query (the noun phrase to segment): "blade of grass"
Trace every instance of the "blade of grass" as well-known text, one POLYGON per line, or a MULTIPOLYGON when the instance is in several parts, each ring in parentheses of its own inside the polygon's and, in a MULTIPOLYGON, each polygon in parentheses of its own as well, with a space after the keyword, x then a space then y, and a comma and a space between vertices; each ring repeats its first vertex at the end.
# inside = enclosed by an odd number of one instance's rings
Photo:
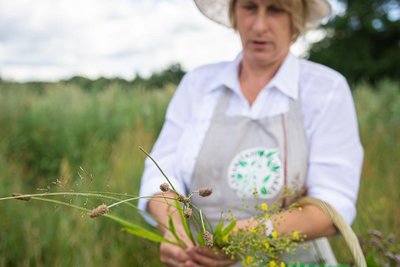
POLYGON ((132 226, 122 228, 122 230, 130 234, 149 240, 154 242, 159 243, 163 242, 179 246, 180 245, 176 243, 165 238, 161 235, 158 234, 154 232, 152 232, 138 225, 130 225, 132 226))
POLYGON ((181 221, 183 225, 185 232, 192 242, 193 245, 195 245, 195 241, 193 237, 193 235, 188 225, 187 220, 184 215, 182 206, 180 204, 178 200, 175 200, 175 205, 178 210, 178 212, 180 216, 181 221))
POLYGON ((169 214, 168 213, 168 218, 169 230, 178 242, 179 246, 185 249, 187 247, 186 245, 179 236, 177 232, 171 215, 169 214))
POLYGON ((231 232, 234 228, 236 224, 236 220, 233 220, 229 225, 222 230, 222 236, 224 236, 231 232))
POLYGON ((218 240, 217 239, 221 236, 222 229, 224 225, 224 220, 220 220, 216 227, 215 228, 213 234, 214 235, 214 239, 218 240))

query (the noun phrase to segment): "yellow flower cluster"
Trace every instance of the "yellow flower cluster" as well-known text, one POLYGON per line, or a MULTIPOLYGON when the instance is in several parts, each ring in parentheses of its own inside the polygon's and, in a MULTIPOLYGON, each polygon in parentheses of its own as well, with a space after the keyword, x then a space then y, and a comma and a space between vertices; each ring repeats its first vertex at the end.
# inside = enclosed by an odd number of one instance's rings
POLYGON ((279 238, 278 237, 278 233, 275 229, 272 233, 272 237, 275 239, 279 238))
POLYGON ((264 203, 261 204, 261 209, 264 211, 268 211, 269 207, 268 208, 268 204, 264 203))
POLYGON ((286 264, 283 262, 282 261, 279 265, 275 262, 277 261, 272 260, 268 263, 268 267, 279 267, 277 266, 282 267, 286 267, 286 264))
POLYGON ((252 256, 247 256, 244 260, 243 258, 242 265, 246 267, 247 266, 251 266, 254 260, 252 256))
POLYGON ((293 239, 297 241, 301 238, 300 237, 299 232, 295 231, 293 233, 293 239))

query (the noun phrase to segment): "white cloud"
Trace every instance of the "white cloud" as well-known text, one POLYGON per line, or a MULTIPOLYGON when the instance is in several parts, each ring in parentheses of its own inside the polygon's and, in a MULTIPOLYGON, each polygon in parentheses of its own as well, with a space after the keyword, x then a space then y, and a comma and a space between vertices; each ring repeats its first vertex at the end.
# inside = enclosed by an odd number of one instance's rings
POLYGON ((53 80, 79 74, 92 77, 105 76, 120 76, 131 79, 136 72, 146 75, 156 70, 162 69, 174 62, 181 62, 185 68, 190 69, 198 65, 215 60, 232 59, 239 50, 239 44, 232 31, 216 25, 201 16, 192 1, 184 0, 112 0, 38 0, 34 1, 24 0, 0 0, 0 75, 4 78, 23 80, 53 80))
MULTIPOLYGON (((172 63, 179 62, 188 70, 202 64, 216 61, 233 59, 240 50, 239 38, 231 30, 215 24, 201 15, 191 0, 23 0, 0 0, 0 74, 3 78, 21 80, 54 80, 75 75, 84 75, 94 78, 100 76, 117 76, 132 79, 137 71, 143 75, 163 69, 172 63)), ((304 46, 296 45, 293 50, 300 54, 304 46)))

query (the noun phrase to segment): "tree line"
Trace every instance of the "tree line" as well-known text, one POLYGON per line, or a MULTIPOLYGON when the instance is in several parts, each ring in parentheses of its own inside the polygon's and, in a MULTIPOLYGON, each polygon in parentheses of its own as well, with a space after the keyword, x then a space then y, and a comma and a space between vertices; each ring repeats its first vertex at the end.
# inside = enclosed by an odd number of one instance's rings
POLYGON ((155 89, 160 89, 164 88, 169 84, 177 85, 184 75, 185 72, 180 64, 175 63, 158 72, 154 72, 148 77, 143 77, 138 73, 132 80, 128 80, 118 77, 111 78, 101 77, 94 79, 82 76, 74 76, 68 79, 57 81, 59 82, 34 81, 23 83, 8 81, 0 79, 0 89, 12 90, 14 88, 28 87, 32 90, 41 91, 50 85, 54 85, 54 83, 61 85, 70 85, 79 87, 86 91, 91 92, 101 91, 112 86, 116 86, 125 90, 130 90, 134 88, 141 88, 150 90, 155 89))

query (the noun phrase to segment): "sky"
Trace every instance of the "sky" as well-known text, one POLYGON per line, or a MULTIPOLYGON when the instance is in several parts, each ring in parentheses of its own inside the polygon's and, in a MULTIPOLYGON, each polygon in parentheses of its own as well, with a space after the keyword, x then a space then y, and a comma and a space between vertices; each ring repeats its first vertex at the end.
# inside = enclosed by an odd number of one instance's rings
MULTIPOLYGON (((90 78, 107 77, 121 77, 131 81, 137 73, 145 77, 156 71, 160 71, 175 63, 180 63, 185 70, 190 70, 203 64, 234 59, 240 51, 240 39, 234 31, 210 21, 201 14, 191 0, 25 0, 0 0, 0 77, 7 80, 26 81, 39 80, 52 81, 69 78, 75 75, 86 76, 90 78)), ((312 32, 292 47, 292 52, 297 55, 304 53, 308 41, 321 37, 321 32, 312 32)))

